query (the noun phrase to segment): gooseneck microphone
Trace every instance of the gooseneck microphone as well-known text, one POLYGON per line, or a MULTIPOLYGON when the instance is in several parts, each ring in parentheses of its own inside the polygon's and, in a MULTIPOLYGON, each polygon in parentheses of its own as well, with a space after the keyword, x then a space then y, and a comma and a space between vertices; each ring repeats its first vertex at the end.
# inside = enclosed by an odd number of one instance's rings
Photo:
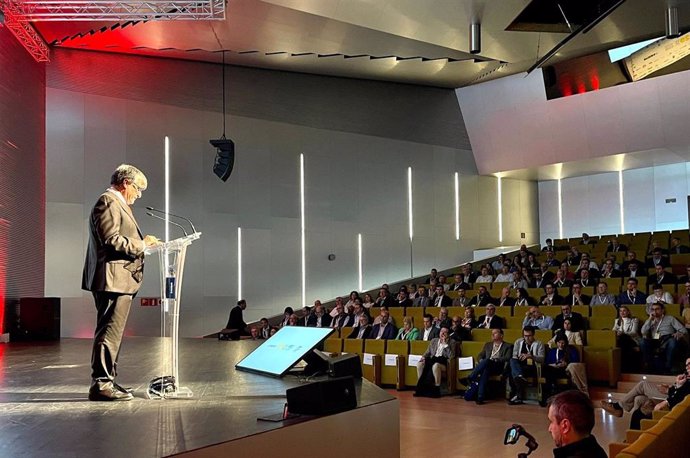
MULTIPOLYGON (((168 220, 168 222, 180 228, 183 232, 186 238, 188 234, 183 226, 173 221, 168 220)), ((150 212, 146 212, 146 215, 165 221, 167 221, 163 217, 156 215, 150 212)))
POLYGON ((189 223, 193 233, 197 232, 194 225, 191 220, 185 217, 168 212, 149 206, 145 208, 150 211, 165 215, 167 215, 184 220, 189 223))

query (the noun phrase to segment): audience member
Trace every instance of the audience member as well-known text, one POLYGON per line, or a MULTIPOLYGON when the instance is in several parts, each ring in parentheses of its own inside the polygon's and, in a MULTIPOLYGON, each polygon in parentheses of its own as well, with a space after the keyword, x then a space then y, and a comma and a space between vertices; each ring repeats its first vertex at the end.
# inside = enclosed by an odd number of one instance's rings
POLYGON ((639 346, 641 341, 641 337, 639 333, 640 327, 638 319, 632 316, 628 306, 622 305, 618 311, 619 317, 614 320, 614 324, 612 330, 616 333, 618 346, 621 348, 621 364, 623 369, 627 371, 636 367, 636 363, 639 359, 639 346))
POLYGON ((670 254, 679 254, 690 253, 690 248, 688 248, 688 246, 681 244, 681 240, 677 237, 673 236, 675 237, 671 237, 671 244, 670 251, 669 249, 670 254))
POLYGON ((428 298, 427 290, 425 286, 419 286, 418 291, 417 297, 413 300, 412 305, 414 307, 425 307, 430 306, 431 302, 429 296, 428 298))
POLYGON ((391 307, 395 305, 395 302, 388 289, 386 288, 380 288, 378 297, 375 302, 375 305, 379 307, 391 307))
POLYGON ((621 305, 628 304, 645 304, 646 300, 646 295, 637 289, 638 284, 638 280, 635 278, 629 278, 626 284, 626 290, 622 292, 619 296, 617 296, 616 304, 619 309, 621 305))
MULTIPOLYGON (((572 330, 572 321, 568 318, 564 318, 562 328, 560 332, 564 333, 567 338, 569 345, 576 345, 583 346, 582 333, 572 330)), ((557 332, 547 343, 550 348, 554 348, 556 345, 556 338, 559 334, 557 332)))
POLYGON ((612 239, 612 240, 607 247, 606 252, 606 254, 610 253, 625 252, 627 251, 627 246, 622 244, 620 244, 619 240, 617 237, 612 239))
POLYGON ((271 331, 271 327, 267 318, 261 318, 260 321, 260 327, 259 338, 262 339, 267 339, 271 336, 270 331, 271 331))
POLYGON ((545 349, 543 343, 535 339, 535 329, 531 327, 527 327, 523 329, 523 337, 514 342, 512 358, 510 360, 510 374, 509 381, 511 389, 508 402, 512 405, 522 404, 524 397, 524 391, 527 385, 525 374, 536 376, 537 372, 536 365, 544 362, 545 356, 545 349))
POLYGON ((619 401, 601 400, 601 406, 604 411, 619 418, 623 416, 623 411, 634 412, 631 420, 630 429, 640 429, 640 419, 645 418, 651 418, 653 410, 669 410, 682 401, 690 392, 690 383, 687 379, 690 375, 690 357, 685 360, 685 371, 676 377, 675 383, 671 386, 664 384, 656 384, 646 380, 642 380, 619 401))
POLYGON ((595 458, 606 458, 607 454, 591 433, 595 423, 593 406, 591 400, 583 393, 574 390, 570 390, 558 394, 549 401, 548 417, 549 421, 549 430, 556 446, 553 450, 554 458, 580 457, 595 458))
POLYGON ((540 251, 545 252, 552 252, 552 254, 555 250, 555 246, 554 248, 552 239, 548 238, 545 241, 545 246, 541 248, 543 249, 540 251))
MULTIPOLYGON (((360 299, 359 293, 356 291, 351 291, 348 301, 344 304, 344 309, 346 310, 348 306, 354 306, 354 302, 356 299, 360 299)), ((337 304, 337 299, 341 299, 342 302, 342 298, 337 298, 336 297, 336 306, 337 304)))
POLYGON ((527 306, 536 305, 536 301, 528 294, 526 288, 519 288, 515 290, 516 292, 515 306, 527 306))
POLYGON ((546 252, 546 259, 545 264, 549 267, 559 267, 561 263, 560 262, 560 261, 555 258, 555 253, 551 251, 547 251, 549 252, 546 252))
POLYGON ((505 326, 505 320, 501 317, 496 315, 496 306, 491 303, 486 306, 485 310, 485 314, 480 316, 477 320, 477 328, 492 329, 503 329, 505 326))
POLYGON ((353 328, 351 332, 347 338, 366 339, 370 337, 371 330, 371 326, 369 323, 369 316, 364 313, 359 316, 358 326, 353 328))
POLYGON ((452 291, 466 290, 471 289, 470 285, 466 282, 465 283, 465 279, 464 274, 460 273, 456 273, 454 276, 454 283, 451 284, 449 290, 452 291))
POLYGON ((425 283, 428 284, 430 284, 432 280, 437 280, 438 276, 438 273, 436 268, 432 268, 430 272, 430 276, 426 279, 425 283))
POLYGON ((447 307, 452 306, 452 299, 446 295, 443 286, 437 285, 435 289, 435 293, 432 299, 432 303, 434 307, 447 307))
POLYGON ((473 307, 467 306, 464 310, 464 316, 460 323, 460 331, 461 340, 471 340, 471 330, 477 327, 477 323, 473 307))
POLYGON ((447 370, 448 361, 455 357, 455 342, 449 340, 449 333, 447 328, 441 328, 440 332, 438 337, 431 340, 430 344, 417 365, 418 380, 417 389, 414 396, 423 396, 440 397, 442 377, 447 370), (433 387, 427 381, 428 377, 433 377, 433 387))
POLYGON ((438 317, 434 319, 434 326, 440 329, 444 327, 449 329, 451 326, 451 321, 448 316, 448 311, 446 307, 439 307, 438 317))
POLYGON ((613 294, 608 293, 608 286, 606 282, 600 281, 597 286, 596 293, 591 299, 589 304, 590 306, 601 305, 616 304, 616 299, 613 294))
POLYGON ((574 306, 588 305, 591 301, 590 295, 582 294, 582 285, 579 283, 574 283, 571 288, 571 291, 569 295, 564 298, 564 303, 574 306))
POLYGON ((426 341, 430 341, 435 338, 439 337, 439 328, 436 328, 433 323, 434 318, 431 314, 427 313, 423 317, 423 328, 419 334, 420 340, 426 341))
POLYGON ((505 263, 506 258, 505 254, 501 253, 502 254, 499 254, 496 260, 491 263, 492 269, 496 272, 500 272, 505 263))
POLYGON ((554 305, 560 305, 564 303, 564 298, 559 295, 556 289, 553 284, 550 283, 545 286, 545 295, 542 296, 539 301, 539 305, 545 305, 549 306, 554 305))
POLYGON ((576 332, 585 331, 585 321, 583 317, 580 313, 574 312, 572 311, 572 307, 569 305, 561 305, 561 314, 557 315, 552 326, 552 330, 556 331, 564 329, 563 326, 563 321, 566 319, 570 319, 572 326, 572 330, 576 332))
POLYGON ((513 289, 525 288, 529 288, 529 283, 528 279, 523 277, 523 274, 521 270, 517 270, 513 272, 513 280, 509 286, 513 289))
POLYGON ((251 326, 250 329, 250 340, 260 340, 261 338, 259 330, 260 329, 256 326, 251 326))
POLYGON ((394 324, 390 323, 390 315, 388 309, 382 309, 380 313, 380 319, 379 323, 373 325, 368 338, 377 340, 384 339, 394 339, 397 334, 397 330, 394 324))
POLYGON ((679 303, 683 311, 690 308, 690 281, 684 283, 685 291, 683 292, 680 284, 678 285, 679 295, 679 303))
POLYGON ((449 338, 457 342, 460 342, 464 340, 468 340, 471 336, 471 329, 468 333, 466 337, 464 328, 461 326, 462 318, 456 315, 452 318, 451 323, 451 327, 449 330, 449 338))
POLYGON ((651 308, 651 314, 642 327, 641 334, 643 338, 640 343, 640 347, 643 355, 645 365, 648 370, 653 369, 652 361, 655 353, 657 351, 664 356, 664 367, 665 373, 670 374, 672 370, 674 357, 680 340, 689 333, 687 330, 675 317, 665 314, 665 305, 661 303, 654 303, 651 308))
POLYGON ((658 284, 654 284, 652 287, 653 291, 646 299, 646 311, 647 315, 651 315, 651 305, 655 303, 662 303, 665 305, 673 303, 673 296, 669 292, 665 291, 662 285, 658 284))
POLYGON ((503 341, 503 329, 492 329, 492 341, 485 344, 482 350, 477 357, 478 363, 468 378, 470 382, 477 385, 477 392, 476 403, 480 405, 485 403, 486 388, 491 375, 501 374, 505 374, 507 365, 512 355, 512 345, 503 341))
POLYGON ((655 268, 658 266, 664 268, 671 267, 668 258, 664 254, 661 248, 657 246, 653 248, 651 257, 649 259, 646 265, 646 267, 650 269, 655 268))
MULTIPOLYGON (((330 315, 326 314, 323 305, 320 304, 314 307, 314 313, 310 315, 306 322, 306 327, 314 327, 321 328, 330 327, 332 319, 330 315)), ((340 305, 342 306, 342 302, 340 305)))
POLYGON ((647 286, 651 286, 656 284, 663 285, 675 285, 677 282, 677 277, 673 274, 665 271, 664 267, 660 265, 657 265, 653 268, 655 269, 655 273, 649 276, 647 280, 647 286))
POLYGON ((506 282, 510 283, 512 282, 514 277, 512 273, 510 272, 508 264, 504 264, 501 266, 500 273, 499 272, 495 279, 495 282, 506 282))
POLYGON ((288 306, 284 309, 284 313, 283 318, 280 324, 280 327, 283 327, 289 325, 289 321, 290 317, 294 314, 293 308, 288 306))
POLYGON ((510 288, 504 286, 501 291, 501 296, 495 300, 499 307, 511 307, 515 305, 516 301, 513 297, 510 296, 510 288))
POLYGON ((559 268, 556 272, 553 282, 554 287, 557 288, 569 287, 573 284, 572 280, 568 278, 568 271, 561 268, 559 268))
POLYGON ((619 278, 623 276, 620 270, 616 269, 615 265, 614 260, 610 259, 606 259, 600 271, 600 278, 619 278))
POLYGON ((484 307, 489 304, 493 300, 487 290, 486 286, 482 285, 478 287, 478 293, 476 296, 472 297, 469 303, 470 306, 475 306, 484 307))
MULTIPOLYGON (((346 312, 344 307, 341 303, 335 307, 336 312, 336 316, 332 320, 331 327, 339 329, 343 327, 353 326, 353 315, 346 312)), ((353 308, 354 310, 354 305, 348 307, 348 309, 353 308)), ((361 299, 357 298, 357 302, 361 299)))
POLYGON ((575 347, 568 345, 568 340, 564 333, 558 333, 556 337, 556 347, 549 350, 546 355, 546 358, 542 373, 546 381, 542 391, 542 404, 545 404, 547 398, 556 392, 557 389, 556 380, 566 378, 587 395, 587 389, 586 374, 583 366, 579 365, 580 361, 579 353, 575 347))
POLYGON ((362 306, 366 309, 368 309, 375 305, 373 298, 370 293, 365 293, 362 302, 362 306))
POLYGON ((285 326, 300 326, 300 320, 297 314, 294 313, 289 316, 287 325, 285 326))
POLYGON ((523 329, 528 326, 533 327, 537 329, 552 329, 554 323, 553 319, 549 316, 544 316, 539 307, 540 306, 530 306, 523 321, 522 326, 523 329))
POLYGON ((399 330, 395 339, 398 340, 406 340, 411 341, 419 339, 419 331, 414 325, 414 318, 411 316, 404 316, 403 319, 403 326, 399 330))
POLYGON ((475 279, 475 283, 492 283, 493 281, 493 277, 494 276, 490 275, 488 267, 485 266, 481 268, 480 275, 475 279))
POLYGON ((401 289, 396 298, 395 306, 400 307, 405 307, 412 306, 412 301, 413 300, 409 299, 407 291, 401 289))

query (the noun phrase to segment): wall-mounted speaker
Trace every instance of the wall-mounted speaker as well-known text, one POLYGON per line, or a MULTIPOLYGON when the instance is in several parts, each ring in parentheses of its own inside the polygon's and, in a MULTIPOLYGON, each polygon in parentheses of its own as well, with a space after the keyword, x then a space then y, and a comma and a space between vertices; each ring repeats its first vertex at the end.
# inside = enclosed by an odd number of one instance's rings
POLYGON ((223 181, 227 181, 232 172, 234 164, 235 146, 233 141, 225 138, 214 140, 210 140, 211 145, 217 148, 213 169, 214 173, 223 181))

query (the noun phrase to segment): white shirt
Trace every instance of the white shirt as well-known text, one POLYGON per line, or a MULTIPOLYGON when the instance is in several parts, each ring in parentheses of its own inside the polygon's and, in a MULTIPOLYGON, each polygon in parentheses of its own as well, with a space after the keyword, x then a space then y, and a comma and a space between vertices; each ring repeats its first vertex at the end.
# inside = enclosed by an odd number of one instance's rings
POLYGON ((511 273, 506 274, 500 273, 496 276, 495 282, 512 282, 513 280, 513 274, 511 273))
POLYGON ((433 327, 433 325, 431 328, 427 329, 424 330, 423 340, 428 342, 430 333, 432 331, 433 327))
POLYGON ((442 343, 439 339, 439 344, 437 348, 437 350, 434 356, 439 357, 443 356, 443 353, 444 349, 448 347, 448 343, 442 343))
POLYGON ((488 275, 484 276, 478 276, 475 281, 475 283, 490 283, 493 281, 493 277, 491 275, 488 275))

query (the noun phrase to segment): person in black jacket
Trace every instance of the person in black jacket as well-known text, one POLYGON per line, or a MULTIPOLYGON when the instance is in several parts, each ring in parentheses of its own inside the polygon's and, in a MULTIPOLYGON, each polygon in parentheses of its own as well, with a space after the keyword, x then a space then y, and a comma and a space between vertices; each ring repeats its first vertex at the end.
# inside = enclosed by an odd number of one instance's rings
POLYGON ((595 423, 593 406, 591 400, 583 393, 577 390, 570 390, 558 394, 551 399, 548 412, 549 430, 556 446, 553 452, 555 458, 576 457, 599 458, 606 458, 607 454, 599 444, 591 433, 595 423))
POLYGON ((571 322, 571 331, 577 332, 585 330, 585 322, 582 315, 576 312, 572 312, 572 307, 566 304, 561 306, 562 313, 555 317, 553 327, 552 325, 552 330, 556 331, 565 329, 563 323, 565 319, 569 319, 571 322))
POLYGON ((249 336, 250 334, 247 329, 247 325, 243 319, 243 310, 247 307, 246 301, 243 299, 238 301, 236 306, 232 308, 226 326, 227 329, 235 330, 230 335, 231 340, 239 340, 241 336, 249 336))

